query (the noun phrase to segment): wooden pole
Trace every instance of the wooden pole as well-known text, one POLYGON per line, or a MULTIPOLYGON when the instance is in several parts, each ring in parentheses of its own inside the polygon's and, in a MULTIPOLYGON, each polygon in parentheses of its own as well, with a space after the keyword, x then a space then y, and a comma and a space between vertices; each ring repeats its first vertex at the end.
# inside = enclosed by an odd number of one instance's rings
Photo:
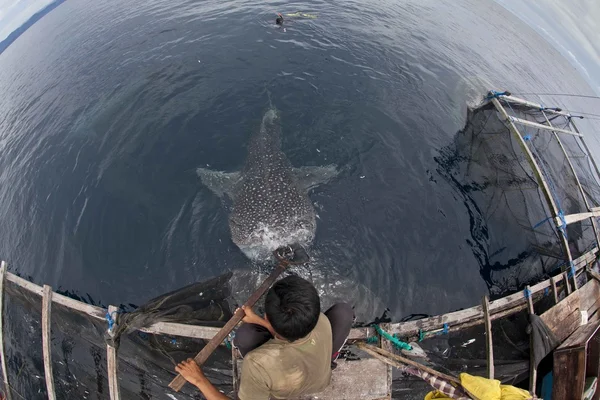
POLYGON ((558 293, 555 278, 551 276, 550 280, 552 291, 555 305, 556 304, 560 301, 559 300, 558 293))
MULTIPOLYGON (((505 109, 496 98, 492 98, 491 101, 506 121, 508 124, 509 129, 517 140, 525 154, 544 195, 552 213, 552 216, 556 225, 556 219, 558 216, 558 209, 554 200, 550 192, 548 184, 528 145, 525 142, 523 138, 505 109)), ((565 235, 561 232, 559 232, 564 251, 570 264, 573 261, 568 242, 565 235)), ((557 225, 557 230, 561 231, 560 225, 557 225)))
POLYGON ((356 346, 373 356, 388 364, 398 368, 402 368, 406 365, 412 366, 420 370, 448 381, 460 385, 460 381, 458 378, 439 372, 419 363, 409 359, 389 352, 383 349, 361 342, 356 342, 356 346))
MULTIPOLYGON (((196 356, 193 360, 200 366, 204 364, 208 358, 218 347, 225 339, 229 334, 243 318, 245 314, 241 307, 239 308, 228 322, 221 329, 204 347, 196 356)), ((287 263, 281 261, 274 271, 270 275, 251 296, 244 305, 247 307, 253 307, 254 305, 270 287, 281 273, 286 269, 287 263)), ((179 373, 176 378, 173 379, 169 385, 170 388, 177 392, 185 385, 186 381, 179 373)))
POLYGON ((3 301, 4 295, 4 284, 5 278, 7 271, 7 266, 6 262, 2 261, 0 265, 0 347, 1 345, 0 357, 2 368, 4 384, 5 390, 6 400, 11 400, 11 391, 9 383, 7 365, 6 358, 5 343, 3 337, 3 331, 4 305, 3 301))
POLYGON ((52 296, 53 292, 51 287, 45 284, 43 288, 42 309, 42 334, 43 356, 45 376, 46 385, 48 397, 49 400, 56 400, 51 354, 51 316, 52 296))
MULTIPOLYGON (((118 356, 116 347, 107 344, 107 363, 110 400, 120 400, 120 391, 118 379, 118 356)), ((109 335, 113 338, 113 333, 118 323, 118 308, 111 305, 108 308, 108 313, 114 321, 112 329, 109 329, 109 335)))
POLYGON ((484 315, 486 336, 487 367, 488 379, 494 379, 494 367, 493 344, 491 326, 491 322, 489 310, 489 300, 488 296, 484 296, 482 300, 482 306, 484 315))
MULTIPOLYGON (((535 395, 536 384, 537 378, 537 369, 534 363, 534 355, 533 348, 534 344, 532 335, 530 335, 530 390, 529 390, 532 395, 535 395)), ((527 297, 528 308, 529 314, 535 314, 530 287, 529 284, 526 288, 526 293, 530 293, 527 297)))
POLYGON ((568 272, 569 271, 565 271, 564 273, 563 271, 563 277, 565 284, 567 292, 567 295, 570 295, 572 291, 571 286, 569 281, 568 272))

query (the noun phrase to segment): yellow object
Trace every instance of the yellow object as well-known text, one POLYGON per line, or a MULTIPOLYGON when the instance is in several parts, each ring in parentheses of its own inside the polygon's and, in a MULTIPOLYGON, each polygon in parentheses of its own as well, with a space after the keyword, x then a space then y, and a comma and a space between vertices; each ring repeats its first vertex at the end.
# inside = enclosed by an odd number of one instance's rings
POLYGON ((429 392, 425 397, 424 400, 447 399, 450 399, 450 397, 448 397, 443 393, 436 390, 436 391, 429 392))
MULTIPOLYGON (((462 388, 472 396, 475 400, 527 400, 532 398, 530 394, 525 390, 509 385, 501 385, 499 381, 471 375, 464 373, 460 373, 460 379, 462 388)), ((451 399, 439 391, 435 390, 427 394, 423 400, 451 399)))
POLYGON ((500 385, 502 395, 501 400, 525 400, 533 398, 528 391, 513 386, 507 385, 500 385))
POLYGON ((461 373, 459 376, 461 384, 466 391, 477 399, 486 400, 501 400, 502 395, 500 386, 501 382, 498 380, 493 380, 481 377, 470 375, 466 373, 461 373))

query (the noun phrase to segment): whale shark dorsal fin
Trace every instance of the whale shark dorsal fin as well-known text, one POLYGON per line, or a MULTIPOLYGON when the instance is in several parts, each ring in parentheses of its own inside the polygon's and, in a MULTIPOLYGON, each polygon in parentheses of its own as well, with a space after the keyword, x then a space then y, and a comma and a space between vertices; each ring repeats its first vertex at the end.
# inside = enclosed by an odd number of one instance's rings
POLYGON ((328 165, 326 166, 306 166, 298 168, 293 168, 292 171, 299 187, 309 191, 320 185, 328 183, 329 181, 337 176, 339 172, 335 165, 328 165))
POLYGON ((236 185, 240 180, 241 175, 240 172, 233 172, 229 173, 220 171, 215 171, 203 168, 197 168, 196 171, 202 182, 207 187, 221 198, 225 195, 229 196, 231 198, 236 185))

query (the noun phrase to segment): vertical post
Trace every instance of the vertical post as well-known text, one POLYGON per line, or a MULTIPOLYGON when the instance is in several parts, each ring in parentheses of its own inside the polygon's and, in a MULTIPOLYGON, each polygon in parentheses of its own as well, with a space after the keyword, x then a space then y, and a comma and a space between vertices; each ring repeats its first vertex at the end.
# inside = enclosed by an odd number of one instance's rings
POLYGON ((1 364, 2 368, 4 385, 6 397, 7 400, 11 400, 11 392, 9 384, 8 376, 8 372, 6 360, 6 355, 3 337, 3 328, 4 306, 3 302, 4 294, 4 288, 5 276, 7 272, 7 266, 6 262, 2 261, 0 265, 0 344, 1 348, 0 355, 1 364))
MULTIPOLYGON (((592 211, 585 192, 576 173, 575 169, 563 144, 559 136, 556 131, 552 130, 553 135, 562 151, 566 159, 572 174, 573 174, 574 178, 584 202, 586 209, 586 211, 590 212, 592 211)), ((600 244, 600 236, 596 222, 595 217, 590 218, 598 246, 600 244)), ((553 126, 545 113, 542 109, 542 113, 549 127, 553 128, 553 126)), ((577 284, 575 281, 577 277, 573 276, 575 290, 577 290, 577 284)), ((592 155, 588 153, 590 157, 592 155)))
MULTIPOLYGON (((537 367, 534 363, 533 341, 533 337, 534 336, 530 335, 530 386, 529 390, 532 395, 535 395, 536 384, 537 378, 537 367)), ((532 297, 532 293, 529 284, 525 289, 527 294, 526 296, 529 314, 535 314, 532 297)))
POLYGON ((51 287, 45 284, 43 288, 42 309, 42 334, 43 356, 45 376, 46 385, 48 397, 49 400, 56 400, 51 355, 51 316, 52 296, 53 292, 51 287))
MULTIPOLYGON (((113 400, 120 400, 120 391, 118 379, 118 362, 117 349, 109 344, 107 344, 107 363, 109 387, 110 399, 113 400)), ((112 305, 108 307, 108 314, 114 321, 112 328, 108 332, 111 337, 113 337, 113 332, 117 325, 118 321, 118 308, 112 305)))
POLYGON ((493 348, 493 344, 491 326, 491 322, 489 310, 489 299, 487 295, 482 298, 482 305, 484 316, 486 336, 487 367, 488 379, 494 379, 494 365, 493 348))
POLYGON ((568 272, 563 272, 563 280, 564 280, 567 292, 567 295, 570 295, 572 291, 571 288, 570 282, 569 281, 568 272))
POLYGON ((557 304, 559 301, 558 293, 556 284, 555 277, 551 277, 550 282, 551 282, 551 286, 554 299, 554 303, 557 304))
MULTIPOLYGON (((491 101, 506 121, 510 130, 517 140, 525 154, 544 195, 551 211, 555 225, 559 214, 556 204, 551 194, 547 183, 531 151, 513 122, 504 108, 496 98, 492 98, 491 101)), ((557 230, 559 230, 563 249, 570 264, 572 261, 572 257, 567 239, 564 233, 560 231, 561 227, 557 224, 557 230)))
MULTIPOLYGON (((391 388, 393 376, 393 368, 389 363, 387 366, 387 379, 388 397, 386 397, 391 399, 392 392, 391 394, 391 388)), ((381 338, 380 343, 380 347, 388 352, 393 353, 394 349, 390 341, 381 338)), ((382 329, 389 332, 389 324, 381 324, 382 329)))

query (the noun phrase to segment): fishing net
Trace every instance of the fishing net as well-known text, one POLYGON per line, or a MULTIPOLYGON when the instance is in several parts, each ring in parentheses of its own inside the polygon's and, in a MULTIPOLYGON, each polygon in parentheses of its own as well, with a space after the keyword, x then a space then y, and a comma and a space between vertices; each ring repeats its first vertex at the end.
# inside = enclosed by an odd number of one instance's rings
MULTIPOLYGON (((118 367, 119 385, 123 399, 152 399, 165 398, 168 384, 174 377, 175 362, 194 356, 205 344, 204 340, 176 336, 147 333, 137 330, 160 321, 190 323, 205 326, 221 326, 231 315, 228 300, 230 296, 228 281, 231 277, 231 272, 205 282, 196 283, 152 300, 130 313, 122 313, 123 325, 119 326, 118 367)), ((107 321, 57 304, 53 302, 51 314, 51 353, 57 399, 109 399, 106 351, 107 321)), ((4 335, 12 397, 19 399, 47 399, 42 352, 41 310, 42 300, 39 295, 29 292, 9 281, 5 281, 5 302, 4 335)), ((233 391, 231 372, 231 353, 223 345, 207 363, 204 370, 208 377, 226 393, 233 391)), ((171 399, 200 399, 199 392, 189 384, 180 393, 168 393, 171 399)))
MULTIPOLYGON (((471 237, 467 241, 480 267, 480 273, 494 297, 522 289, 525 285, 539 281, 561 267, 569 267, 569 262, 562 237, 566 236, 572 259, 577 258, 597 244, 591 218, 566 225, 564 218, 558 226, 552 217, 553 212, 522 143, 509 129, 509 125, 491 103, 487 102, 483 106, 469 110, 465 127, 457 133, 452 144, 442 149, 437 160, 439 171, 465 206, 468 213, 471 237)), ((560 143, 552 131, 532 126, 516 124, 521 136, 547 183, 548 192, 560 216, 588 212, 587 201, 590 207, 595 207, 600 200, 598 178, 589 155, 579 137, 559 132, 560 143), (584 200, 577 178, 585 194, 584 200)), ((539 124, 548 124, 543 111, 502 101, 509 115, 539 124)), ((553 126, 566 130, 571 128, 568 117, 547 113, 553 126)))

